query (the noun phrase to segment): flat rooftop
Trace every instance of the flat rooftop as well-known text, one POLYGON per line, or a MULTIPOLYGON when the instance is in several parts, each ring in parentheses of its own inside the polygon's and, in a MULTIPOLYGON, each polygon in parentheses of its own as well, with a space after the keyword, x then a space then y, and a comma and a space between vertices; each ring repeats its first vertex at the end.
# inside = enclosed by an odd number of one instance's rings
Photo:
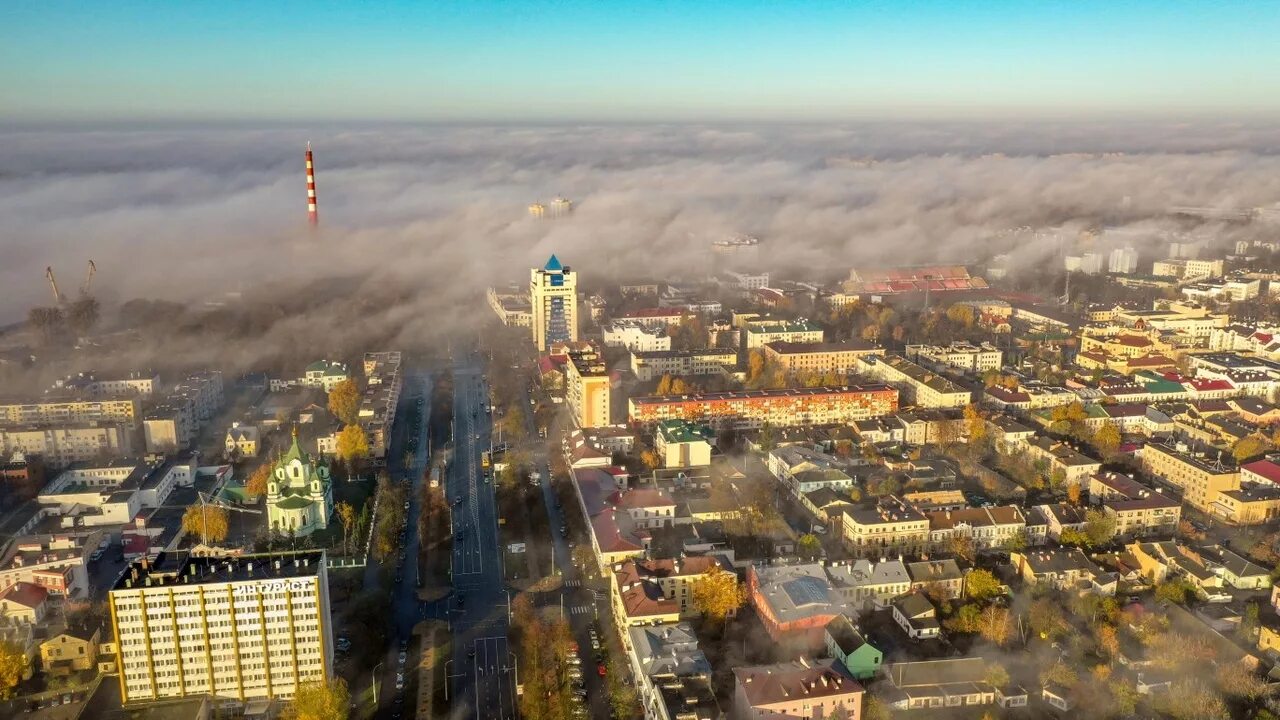
POLYGON ((187 553, 162 553, 153 561, 141 560, 130 564, 111 590, 136 589, 159 585, 170 586, 192 586, 209 583, 220 583, 316 576, 325 557, 324 551, 303 551, 299 552, 251 554, 229 557, 212 557, 194 556, 187 553))

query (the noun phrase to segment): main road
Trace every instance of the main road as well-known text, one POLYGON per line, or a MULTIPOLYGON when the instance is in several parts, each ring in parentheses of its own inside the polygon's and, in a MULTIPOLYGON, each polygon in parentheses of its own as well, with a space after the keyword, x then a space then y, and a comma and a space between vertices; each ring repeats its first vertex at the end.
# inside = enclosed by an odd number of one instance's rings
POLYGON ((460 351, 453 369, 455 397, 453 422, 454 454, 446 479, 447 499, 452 504, 454 537, 451 575, 454 590, 448 606, 454 653, 447 667, 450 714, 452 718, 476 718, 480 720, 516 720, 516 660, 507 639, 511 598, 504 586, 503 560, 497 532, 497 507, 494 484, 485 478, 481 465, 481 452, 491 449, 490 416, 486 413, 489 397, 479 354, 460 351))

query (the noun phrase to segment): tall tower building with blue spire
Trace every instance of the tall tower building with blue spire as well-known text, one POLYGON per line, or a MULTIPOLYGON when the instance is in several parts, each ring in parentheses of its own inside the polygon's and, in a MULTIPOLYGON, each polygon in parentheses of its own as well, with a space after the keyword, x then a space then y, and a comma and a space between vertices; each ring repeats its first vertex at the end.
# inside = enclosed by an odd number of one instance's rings
POLYGON ((563 266, 556 256, 552 255, 543 268, 531 268, 530 292, 533 340, 539 351, 546 351, 549 345, 556 342, 578 340, 578 318, 577 311, 576 274, 567 266, 563 266))

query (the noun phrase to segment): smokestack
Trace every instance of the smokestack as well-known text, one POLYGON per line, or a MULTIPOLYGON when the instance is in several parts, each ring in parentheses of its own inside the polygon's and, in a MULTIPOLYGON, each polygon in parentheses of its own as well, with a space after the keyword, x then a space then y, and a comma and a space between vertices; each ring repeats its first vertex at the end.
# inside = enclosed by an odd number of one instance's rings
POLYGON ((305 155, 306 181, 307 185, 308 220, 312 227, 318 225, 318 218, 317 203, 314 173, 313 157, 311 144, 308 140, 305 155))

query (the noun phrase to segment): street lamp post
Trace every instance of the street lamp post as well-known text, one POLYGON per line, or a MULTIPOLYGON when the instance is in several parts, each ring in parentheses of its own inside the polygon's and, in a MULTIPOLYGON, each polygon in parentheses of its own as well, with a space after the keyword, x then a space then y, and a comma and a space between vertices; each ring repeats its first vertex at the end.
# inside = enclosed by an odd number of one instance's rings
POLYGON ((372 684, 374 704, 376 709, 378 702, 378 672, 383 666, 384 662, 380 662, 375 667, 372 673, 372 684))

